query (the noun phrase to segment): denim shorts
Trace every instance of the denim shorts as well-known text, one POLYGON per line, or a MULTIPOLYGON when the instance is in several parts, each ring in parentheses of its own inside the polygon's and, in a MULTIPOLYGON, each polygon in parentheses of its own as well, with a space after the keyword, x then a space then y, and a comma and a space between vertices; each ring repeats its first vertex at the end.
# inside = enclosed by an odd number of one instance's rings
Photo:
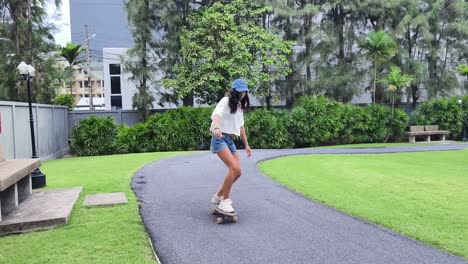
POLYGON ((235 153, 237 151, 232 135, 227 134, 223 133, 222 136, 222 138, 217 138, 217 137, 213 135, 211 141, 211 150, 213 153, 217 153, 227 147, 230 149, 231 153, 235 153))

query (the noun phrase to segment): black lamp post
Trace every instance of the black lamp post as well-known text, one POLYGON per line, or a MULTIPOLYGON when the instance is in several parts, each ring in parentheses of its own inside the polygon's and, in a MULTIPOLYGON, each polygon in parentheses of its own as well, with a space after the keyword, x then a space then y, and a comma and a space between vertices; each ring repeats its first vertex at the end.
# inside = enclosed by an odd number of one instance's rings
POLYGON ((467 134, 467 122, 466 118, 463 114, 463 102, 461 98, 460 100, 459 98, 458 103, 460 106, 462 110, 462 116, 463 120, 462 118, 463 130, 463 134, 462 141, 468 141, 467 134))
MULTIPOLYGON (((36 145, 35 141, 34 124, 32 109, 30 83, 31 79, 35 76, 35 70, 33 66, 29 65, 28 66, 25 62, 21 62, 17 68, 22 76, 27 82, 27 89, 29 108, 30 131, 31 135, 32 151, 32 158, 37 159, 36 145)), ((31 174, 32 186, 33 189, 45 187, 46 183, 46 176, 38 168, 31 174)))

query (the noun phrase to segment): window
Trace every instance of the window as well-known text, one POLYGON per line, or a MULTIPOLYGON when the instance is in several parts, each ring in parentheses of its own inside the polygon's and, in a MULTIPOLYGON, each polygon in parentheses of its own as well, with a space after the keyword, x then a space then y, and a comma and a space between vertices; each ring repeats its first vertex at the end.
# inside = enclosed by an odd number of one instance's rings
POLYGON ((83 82, 80 81, 79 84, 80 88, 83 88, 83 82))
POLYGON ((121 69, 120 64, 109 64, 109 70, 111 75, 120 75, 121 73, 121 69))
POLYGON ((117 110, 122 109, 122 97, 120 96, 111 96, 111 107, 112 109, 116 109, 117 110))
POLYGON ((121 94, 121 89, 120 76, 111 76, 111 94, 121 94))
POLYGON ((89 87, 89 82, 88 81, 84 81, 84 87, 87 88, 89 87))

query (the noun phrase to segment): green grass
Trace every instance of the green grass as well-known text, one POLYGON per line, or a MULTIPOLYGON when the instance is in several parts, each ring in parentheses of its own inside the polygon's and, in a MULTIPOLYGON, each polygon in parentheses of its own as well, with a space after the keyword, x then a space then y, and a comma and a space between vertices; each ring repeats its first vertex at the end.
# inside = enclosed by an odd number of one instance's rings
POLYGON ((145 164, 163 157, 175 155, 177 153, 146 153, 138 154, 75 158, 57 160, 46 162, 41 166, 41 170, 47 175, 47 189, 56 189, 68 187, 83 186, 83 190, 73 209, 68 224, 51 230, 35 232, 19 235, 12 235, 0 238, 0 263, 104 263, 156 263, 152 250, 139 215, 136 197, 130 187, 131 177, 136 170, 145 164), (112 207, 86 208, 82 205, 86 195, 104 192, 125 192, 129 203, 112 207))
POLYGON ((468 254, 468 149, 458 151, 406 153, 370 155, 315 155, 293 156, 267 161, 258 165, 263 172, 293 190, 303 194, 310 198, 340 210, 386 227, 434 246, 467 258, 468 254))
MULTIPOLYGON (((322 146, 317 148, 371 148, 386 147, 407 146, 419 146, 438 145, 443 143, 437 142, 429 142, 427 143, 423 142, 419 142, 417 143, 374 143, 368 144, 370 143, 358 144, 348 144, 342 145, 322 146)), ((453 142, 449 144, 468 144, 468 143, 464 142, 453 142)))

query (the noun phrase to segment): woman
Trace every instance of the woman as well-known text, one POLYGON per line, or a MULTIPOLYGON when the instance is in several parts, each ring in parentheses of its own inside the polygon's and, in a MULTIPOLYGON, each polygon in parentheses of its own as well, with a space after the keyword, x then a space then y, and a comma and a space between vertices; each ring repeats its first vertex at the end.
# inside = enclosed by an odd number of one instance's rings
POLYGON ((247 94, 249 90, 246 82, 241 79, 237 79, 232 83, 232 87, 224 98, 219 101, 212 115, 211 131, 213 134, 211 141, 211 150, 218 155, 228 168, 228 172, 222 185, 212 199, 212 203, 218 206, 218 209, 229 214, 235 212, 230 197, 230 191, 233 184, 241 175, 241 167, 233 137, 240 136, 244 144, 247 155, 247 157, 251 157, 251 151, 244 128, 244 121, 243 112, 250 107, 249 98, 247 94))

